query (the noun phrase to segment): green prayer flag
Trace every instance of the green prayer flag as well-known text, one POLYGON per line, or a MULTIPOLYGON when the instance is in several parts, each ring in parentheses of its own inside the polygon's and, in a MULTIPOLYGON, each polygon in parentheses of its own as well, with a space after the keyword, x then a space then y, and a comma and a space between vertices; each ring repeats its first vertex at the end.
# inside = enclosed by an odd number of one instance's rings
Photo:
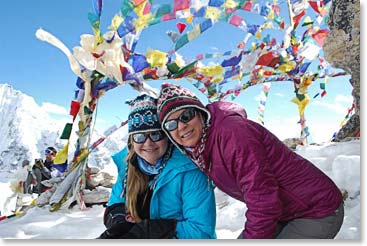
POLYGON ((160 6, 156 13, 156 17, 161 16, 166 14, 171 13, 171 5, 169 4, 164 4, 160 6))
POLYGON ((178 65, 174 62, 169 64, 168 63, 167 69, 173 74, 177 73, 179 70, 180 69, 178 65))
POLYGON ((71 134, 72 128, 72 123, 66 123, 66 124, 62 133, 60 137, 60 139, 69 139, 71 134))
POLYGON ((187 33, 185 34, 178 39, 175 45, 175 49, 176 51, 189 42, 188 36, 187 33))
POLYGON ((183 76, 184 73, 190 70, 194 70, 195 66, 195 64, 198 62, 196 61, 195 61, 191 63, 182 68, 175 74, 174 75, 173 77, 175 78, 179 78, 183 76))
POLYGON ((84 114, 88 115, 86 114, 91 114, 94 112, 91 110, 86 106, 84 106, 84 114))
POLYGON ((132 3, 129 1, 123 1, 123 6, 122 4, 121 11, 122 17, 128 16, 127 15, 128 13, 132 11, 133 7, 132 3))

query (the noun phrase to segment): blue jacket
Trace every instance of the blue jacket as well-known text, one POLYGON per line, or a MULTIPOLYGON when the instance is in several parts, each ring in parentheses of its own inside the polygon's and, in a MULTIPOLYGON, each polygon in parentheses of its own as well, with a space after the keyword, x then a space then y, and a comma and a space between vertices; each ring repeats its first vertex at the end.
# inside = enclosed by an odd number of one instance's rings
MULTIPOLYGON (((157 181, 152 195, 150 207, 150 215, 151 219, 177 219, 177 225, 176 230, 178 239, 216 239, 215 229, 216 223, 216 211, 215 198, 212 184, 208 182, 208 178, 183 154, 175 147, 171 157, 168 161, 157 181)), ((113 186, 108 206, 110 206, 116 203, 125 202, 125 197, 120 197, 123 187, 123 181, 126 167, 127 147, 112 156, 112 158, 118 169, 118 177, 116 182, 113 186)))

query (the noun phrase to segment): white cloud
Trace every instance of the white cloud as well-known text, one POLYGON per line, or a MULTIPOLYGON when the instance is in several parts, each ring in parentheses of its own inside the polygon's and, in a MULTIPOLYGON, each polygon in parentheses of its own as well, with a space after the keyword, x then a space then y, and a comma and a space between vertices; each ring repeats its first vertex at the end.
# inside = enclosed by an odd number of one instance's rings
POLYGON ((335 98, 335 102, 339 102, 344 103, 342 102, 350 103, 350 105, 353 101, 353 97, 351 96, 347 96, 339 94, 339 96, 338 94, 335 98))
POLYGON ((60 115, 69 115, 69 112, 63 107, 52 103, 44 102, 46 103, 42 103, 41 108, 48 113, 50 113, 60 115))
POLYGON ((296 123, 300 120, 298 116, 294 116, 294 117, 285 118, 277 117, 273 119, 265 119, 265 127, 271 131, 274 134, 281 140, 283 140, 287 138, 295 138, 300 137, 300 133, 301 129, 299 124, 296 123))
POLYGON ((105 120, 101 118, 98 118, 97 116, 96 123, 101 123, 102 124, 103 123, 107 123, 106 120, 105 120))
POLYGON ((284 97, 284 94, 280 93, 275 93, 274 95, 278 96, 279 97, 284 97))
MULTIPOLYGON (((278 137, 282 141, 288 138, 299 138, 301 131, 301 126, 296 122, 300 121, 298 116, 294 116, 287 118, 282 118, 278 117, 273 119, 265 119, 265 127, 278 137)), ((310 134, 309 141, 313 142, 318 143, 328 142, 336 131, 340 128, 339 122, 325 121, 319 121, 315 122, 311 121, 307 121, 307 125, 309 129, 310 134)))
POLYGON ((322 101, 314 101, 312 102, 313 106, 324 107, 329 109, 333 111, 338 114, 343 115, 345 115, 349 109, 344 106, 338 103, 330 103, 322 101))

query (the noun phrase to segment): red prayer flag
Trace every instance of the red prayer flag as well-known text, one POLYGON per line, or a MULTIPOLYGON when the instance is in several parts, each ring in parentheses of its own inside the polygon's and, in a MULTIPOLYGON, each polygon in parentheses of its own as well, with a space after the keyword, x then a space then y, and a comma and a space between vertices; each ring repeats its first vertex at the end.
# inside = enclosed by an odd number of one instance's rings
POLYGON ((299 13, 299 14, 293 17, 293 23, 294 21, 293 25, 293 28, 296 28, 298 25, 301 19, 305 14, 305 13, 304 9, 303 11, 299 13))
POLYGON ((322 46, 324 46, 324 41, 326 37, 329 33, 329 31, 325 29, 322 29, 316 32, 317 33, 312 34, 312 38, 318 43, 322 46))
POLYGON ((265 66, 274 67, 278 64, 280 63, 280 59, 278 54, 274 55, 272 51, 271 51, 259 57, 258 61, 257 61, 256 65, 260 65, 265 66))
POLYGON ((178 29, 179 33, 181 33, 185 30, 186 26, 186 24, 184 23, 178 22, 176 25, 178 29))
POLYGON ((242 17, 241 17, 237 15, 233 15, 229 22, 229 24, 231 24, 235 26, 239 26, 242 22, 243 21, 242 17))
POLYGON ((244 10, 247 11, 251 11, 252 6, 252 2, 249 2, 249 1, 245 3, 243 7, 244 10))
POLYGON ((277 15, 275 16, 280 16, 280 10, 281 10, 279 6, 277 5, 272 5, 272 9, 273 9, 275 14, 277 15))
POLYGON ((190 0, 175 0, 174 3, 174 12, 190 8, 190 0))
POLYGON ((320 14, 320 10, 318 4, 318 2, 310 1, 309 0, 309 5, 318 13, 320 14))
POLYGON ((176 14, 174 13, 169 13, 162 16, 162 21, 167 21, 172 20, 176 18, 176 14))
POLYGON ((74 120, 79 111, 80 107, 80 102, 75 100, 72 100, 71 102, 70 111, 70 115, 74 116, 73 117, 73 121, 74 120))
POLYGON ((150 3, 148 1, 145 6, 143 11, 143 15, 148 15, 146 14, 150 13, 151 7, 150 3))
POLYGON ((285 25, 284 21, 283 20, 280 24, 280 28, 284 29, 285 25))
POLYGON ((133 0, 136 7, 137 6, 138 6, 144 2, 146 0, 133 0))

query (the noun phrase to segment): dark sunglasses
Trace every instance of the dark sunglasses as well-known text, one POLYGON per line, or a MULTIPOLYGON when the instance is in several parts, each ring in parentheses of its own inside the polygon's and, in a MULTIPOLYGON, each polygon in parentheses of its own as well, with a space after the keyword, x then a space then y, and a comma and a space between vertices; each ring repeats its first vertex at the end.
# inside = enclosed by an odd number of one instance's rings
POLYGON ((133 141, 138 144, 142 144, 146 142, 147 138, 149 137, 152 142, 156 142, 160 141, 165 138, 165 135, 163 131, 152 131, 154 132, 144 133, 137 133, 132 135, 133 141))
POLYGON ((54 152, 48 149, 45 150, 45 155, 49 155, 54 154, 54 152))
POLYGON ((164 124, 164 128, 169 131, 172 131, 177 129, 178 127, 178 122, 180 121, 184 123, 188 123, 190 121, 194 118, 196 114, 196 110, 193 108, 188 108, 181 113, 177 119, 173 119, 165 122, 164 124))

